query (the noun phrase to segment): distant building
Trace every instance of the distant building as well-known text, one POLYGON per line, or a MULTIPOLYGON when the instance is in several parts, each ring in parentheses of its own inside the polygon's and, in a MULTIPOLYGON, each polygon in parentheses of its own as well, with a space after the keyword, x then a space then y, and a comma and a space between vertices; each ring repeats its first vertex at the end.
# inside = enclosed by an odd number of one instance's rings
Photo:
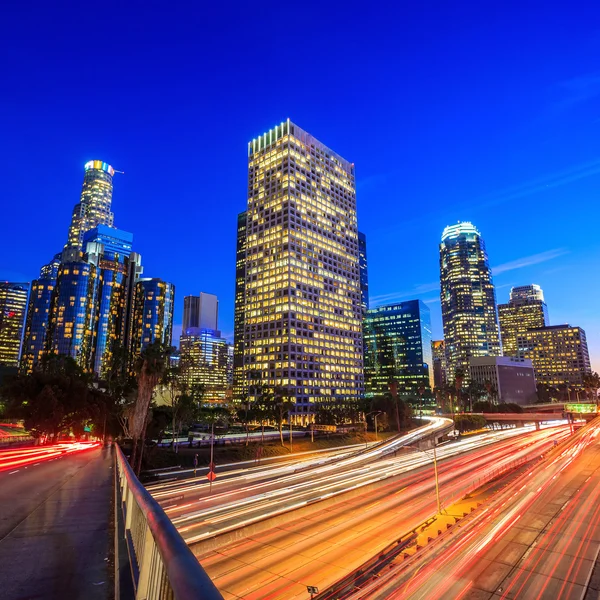
POLYGON ((433 368, 434 384, 435 388, 441 389, 447 384, 447 375, 446 371, 447 367, 446 350, 444 340, 432 340, 432 352, 433 368))
POLYGON ((470 362, 470 376, 472 381, 478 383, 487 388, 489 385, 489 393, 494 403, 515 403, 521 405, 534 403, 537 399, 536 392, 536 381, 531 360, 522 358, 494 356, 486 357, 471 357, 470 362))
POLYGON ((368 275, 367 252, 367 242, 366 235, 359 231, 358 236, 359 261, 360 277, 361 303, 364 315, 369 308, 369 296, 368 275))
POLYGON ((83 236, 85 232, 99 225, 113 226, 114 216, 111 210, 113 187, 112 179, 115 171, 109 164, 98 160, 87 161, 84 167, 85 171, 83 185, 79 203, 75 205, 73 212, 63 259, 65 261, 72 261, 79 258, 79 253, 83 251, 83 236))
POLYGON ((56 286, 61 254, 55 255, 51 261, 40 269, 40 277, 32 282, 27 311, 27 315, 22 350, 20 368, 25 374, 31 372, 34 366, 40 361, 46 350, 47 337, 52 297, 56 286))
POLYGON ((29 290, 29 283, 0 282, 0 367, 18 368, 21 351, 21 343, 23 334, 29 290))
POLYGON ((158 278, 140 278, 135 287, 132 308, 131 331, 129 336, 130 342, 129 354, 131 369, 136 358, 146 347, 157 340, 166 345, 171 345, 172 339, 174 303, 175 299, 175 285, 158 278))
POLYGON ((533 284, 525 286, 513 287, 510 294, 509 303, 498 305, 498 315, 504 356, 521 356, 518 345, 518 336, 524 334, 528 329, 541 328, 549 325, 547 308, 542 289, 537 285, 533 284))
POLYGON ((218 299, 216 295, 201 292, 199 296, 188 296, 184 297, 184 307, 182 331, 191 328, 218 329, 218 299))
POLYGON ((591 372, 591 367, 585 331, 579 327, 572 327, 568 325, 556 325, 534 329, 530 329, 518 336, 518 342, 519 354, 532 361, 537 382, 545 386, 558 388, 567 387, 573 390, 583 390, 583 377, 591 372))
POLYGON ((463 369, 467 381, 469 376, 469 359, 473 357, 502 355, 496 309, 496 300, 491 271, 483 239, 477 229, 470 222, 462 222, 444 229, 440 246, 440 272, 442 317, 448 362, 448 379, 453 382, 457 368, 463 369))
POLYGON ((233 376, 234 354, 234 348, 233 344, 229 343, 227 345, 227 384, 228 388, 232 388, 233 384, 233 376))
POLYGON ((183 316, 182 331, 191 328, 199 328, 200 301, 200 297, 198 296, 189 295, 184 297, 184 307, 183 316))
POLYGON ((246 259, 246 226, 247 212, 241 212, 237 218, 236 266, 235 285, 234 314, 234 339, 233 362, 233 400, 240 402, 244 399, 244 372, 243 368, 244 360, 244 314, 246 259))
POLYGON ((433 384, 430 314, 428 307, 419 299, 395 304, 377 307, 367 311, 364 339, 365 349, 365 397, 370 398, 382 395, 389 391, 391 380, 397 381, 398 393, 402 395, 415 395, 419 387, 432 388, 433 384))

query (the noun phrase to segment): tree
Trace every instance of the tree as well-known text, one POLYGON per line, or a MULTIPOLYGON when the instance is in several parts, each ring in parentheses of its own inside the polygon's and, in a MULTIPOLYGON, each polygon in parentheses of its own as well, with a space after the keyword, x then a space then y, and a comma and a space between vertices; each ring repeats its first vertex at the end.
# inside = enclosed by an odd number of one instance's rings
POLYGON ((600 377, 597 372, 590 372, 592 373, 585 374, 583 378, 583 386, 586 391, 588 399, 592 401, 597 401, 597 393, 600 386, 600 377))
POLYGON ((455 405, 459 409, 464 410, 464 406, 462 406, 462 391, 463 383, 465 375, 464 369, 457 367, 455 371, 454 388, 455 396, 456 400, 455 405))
POLYGON ((181 375, 181 369, 178 367, 167 367, 164 371, 161 382, 166 391, 166 404, 171 408, 172 424, 172 446, 175 453, 177 453, 178 413, 180 405, 180 401, 185 390, 185 385, 182 380, 181 375))
POLYGON ((294 404, 289 395, 289 391, 284 386, 276 386, 274 389, 275 413, 280 436, 280 442, 282 447, 284 447, 283 432, 283 424, 284 416, 287 416, 291 425, 291 414, 294 404))
POLYGON ((142 351, 136 360, 135 367, 137 382, 137 395, 132 416, 132 421, 130 425, 133 445, 131 459, 132 467, 138 475, 140 471, 146 430, 150 405, 154 391, 162 377, 167 367, 167 361, 173 349, 156 339, 142 351), (138 453, 138 445, 141 438, 142 445, 138 453))

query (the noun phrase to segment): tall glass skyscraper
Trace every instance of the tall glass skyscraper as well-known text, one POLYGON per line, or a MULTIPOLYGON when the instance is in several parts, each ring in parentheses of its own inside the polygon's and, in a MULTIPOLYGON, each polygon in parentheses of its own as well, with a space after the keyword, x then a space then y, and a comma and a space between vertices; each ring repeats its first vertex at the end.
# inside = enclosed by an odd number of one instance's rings
POLYGON ((296 418, 301 421, 309 420, 315 401, 355 401, 363 394, 362 331, 362 315, 354 165, 343 158, 288 120, 248 144, 248 202, 246 222, 244 313, 244 354, 242 396, 255 386, 271 389, 281 385, 296 402, 296 418))
POLYGON ((246 253, 246 229, 247 213, 243 212, 238 215, 237 220, 236 263, 235 286, 234 313, 234 338, 233 361, 233 399, 239 402, 243 400, 245 391, 247 388, 244 384, 244 313, 245 291, 246 253))
POLYGON ((544 300, 543 292, 539 285, 534 284, 525 286, 512 287, 508 304, 498 304, 498 314, 504 355, 512 357, 523 357, 523 353, 518 344, 518 337, 526 333, 530 329, 545 327, 549 325, 547 306, 544 300))
POLYGON ((124 344, 126 327, 127 297, 127 281, 129 269, 129 257, 132 252, 133 234, 121 230, 103 225, 99 225, 84 234, 83 242, 88 262, 96 264, 98 275, 97 303, 94 309, 95 341, 91 361, 91 368, 101 378, 105 378, 110 370, 115 344, 124 344))
POLYGON ((453 381, 457 367, 463 369, 466 380, 469 375, 469 357, 501 355, 501 349, 497 316, 495 291, 484 242, 478 230, 470 222, 462 222, 444 229, 440 246, 440 271, 442 316, 448 363, 448 380, 453 381))
POLYGON ((28 296, 29 292, 29 283, 0 282, 0 367, 18 368, 19 363, 28 296))
POLYGON ((419 299, 396 304, 381 306, 369 310, 366 317, 364 338, 365 350, 365 397, 370 398, 383 395, 389 391, 391 382, 396 381, 399 395, 415 395, 420 386, 433 388, 433 364, 431 344, 432 338, 429 308, 419 299))
POLYGON ((86 163, 84 167, 85 171, 83 185, 79 203, 75 205, 73 212, 66 245, 64 260, 73 260, 79 257, 77 253, 84 250, 82 246, 84 233, 98 225, 106 225, 112 228, 114 217, 111 208, 113 188, 112 180, 115 170, 108 164, 98 160, 93 160, 86 163))
POLYGON ((20 368, 25 373, 29 373, 42 357, 46 349, 48 329, 52 296, 56 286, 58 272, 60 265, 61 253, 55 255, 51 261, 40 269, 40 277, 32 282, 28 306, 24 337, 23 342, 20 368))
POLYGON ((130 358, 130 368, 132 369, 135 360, 139 353, 150 344, 157 340, 166 345, 170 345, 172 340, 173 316, 175 296, 175 285, 158 278, 140 278, 135 286, 132 311, 129 354, 130 358))

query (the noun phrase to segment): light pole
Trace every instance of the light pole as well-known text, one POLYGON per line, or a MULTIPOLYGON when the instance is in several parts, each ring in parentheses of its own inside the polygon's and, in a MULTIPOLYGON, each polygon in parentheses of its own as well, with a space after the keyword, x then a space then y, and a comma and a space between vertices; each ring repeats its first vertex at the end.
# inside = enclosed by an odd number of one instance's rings
MULTIPOLYGON (((433 447, 433 454, 434 474, 436 495, 437 509, 437 514, 441 514, 441 505, 439 489, 439 480, 437 464, 437 457, 436 448, 437 444, 434 438, 433 447)), ((416 446, 406 446, 414 449, 423 453, 428 456, 427 452, 421 449, 416 446)))
POLYGON ((368 447, 367 434, 367 417, 370 415, 375 415, 374 419, 375 423, 375 438, 377 441, 377 416, 383 413, 381 412, 383 411, 372 411, 365 414, 365 445, 366 449, 368 447))

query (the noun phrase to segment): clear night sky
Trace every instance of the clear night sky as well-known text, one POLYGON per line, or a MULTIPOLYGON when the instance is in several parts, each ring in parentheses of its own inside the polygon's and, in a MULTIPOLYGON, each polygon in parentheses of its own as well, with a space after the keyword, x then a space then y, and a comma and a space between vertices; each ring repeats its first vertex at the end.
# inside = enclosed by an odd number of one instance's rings
POLYGON ((538 283, 544 288, 552 325, 566 322, 586 329, 594 368, 600 368, 599 266, 600 124, 600 12, 595 3, 453 2, 382 3, 282 2, 206 3, 52 3, 35 1, 3 3, 0 21, 0 137, 2 225, 0 240, 0 279, 30 280, 65 242, 72 208, 79 198, 85 161, 99 158, 126 172, 114 178, 113 208, 116 226, 134 233, 134 248, 142 254, 146 275, 174 281, 178 291, 176 323, 181 323, 183 295, 207 291, 220 296, 220 327, 227 336, 232 333, 236 215, 246 207, 247 141, 288 117, 357 166, 359 228, 367 234, 372 304, 421 297, 431 306, 435 338, 442 335, 438 290, 438 243, 444 225, 469 219, 482 231, 494 271, 498 302, 506 302, 511 285, 538 283))

